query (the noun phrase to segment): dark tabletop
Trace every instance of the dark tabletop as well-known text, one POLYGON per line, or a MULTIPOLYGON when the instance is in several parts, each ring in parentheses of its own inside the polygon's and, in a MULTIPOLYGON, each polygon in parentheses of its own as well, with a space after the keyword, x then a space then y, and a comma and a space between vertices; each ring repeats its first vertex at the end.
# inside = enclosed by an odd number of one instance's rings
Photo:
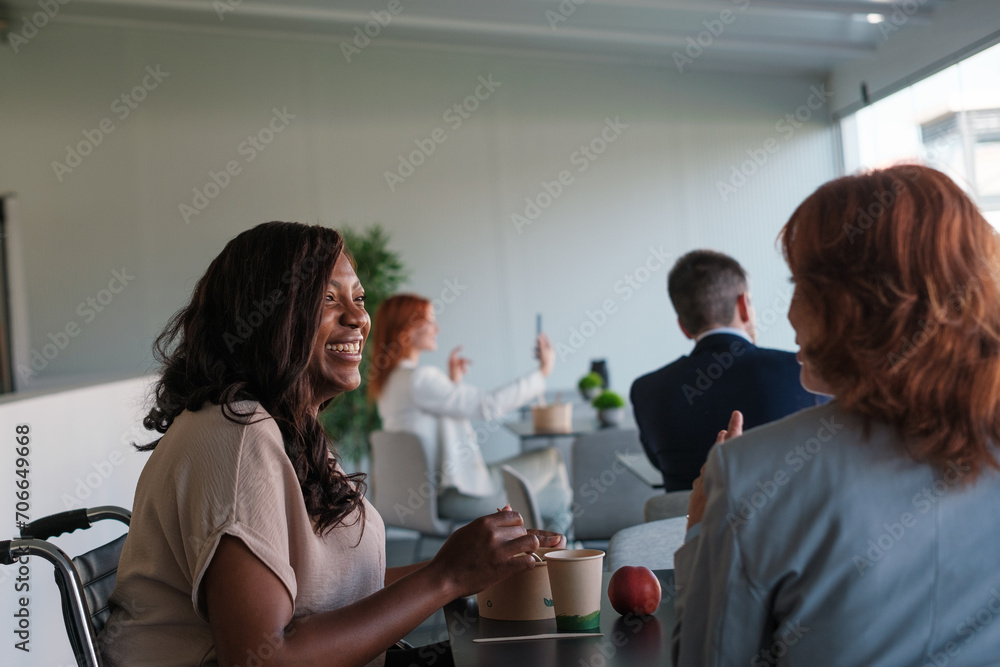
POLYGON ((468 667, 605 666, 670 665, 670 638, 674 620, 674 570, 654 571, 662 584, 662 602, 653 616, 645 617, 630 615, 620 616, 611 606, 606 593, 611 573, 604 573, 600 629, 604 637, 554 639, 478 644, 473 642, 476 637, 506 636, 556 632, 554 619, 539 621, 501 621, 479 618, 475 597, 458 599, 445 607, 445 614, 455 667, 468 667))

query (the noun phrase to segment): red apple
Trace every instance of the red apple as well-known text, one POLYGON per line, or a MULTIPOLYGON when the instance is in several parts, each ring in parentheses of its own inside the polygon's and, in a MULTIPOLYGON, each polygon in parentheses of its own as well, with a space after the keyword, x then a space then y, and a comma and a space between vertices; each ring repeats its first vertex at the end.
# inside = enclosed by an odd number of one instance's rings
POLYGON ((658 579, 650 569, 642 566, 622 566, 611 577, 608 588, 608 596, 613 608, 621 615, 632 613, 644 615, 649 615, 655 612, 659 605, 661 598, 661 587, 658 579))

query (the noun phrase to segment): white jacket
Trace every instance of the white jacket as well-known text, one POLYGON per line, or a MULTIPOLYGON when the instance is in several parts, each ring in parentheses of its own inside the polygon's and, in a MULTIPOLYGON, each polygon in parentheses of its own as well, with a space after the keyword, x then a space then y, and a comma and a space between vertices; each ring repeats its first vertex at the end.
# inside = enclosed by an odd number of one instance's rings
POLYGON ((402 361, 390 375, 377 403, 384 431, 411 432, 418 436, 439 477, 435 482, 439 492, 451 486, 469 497, 492 495, 496 490, 479 446, 476 434, 469 420, 473 419, 494 422, 507 413, 527 403, 544 392, 545 381, 541 371, 535 371, 510 383, 488 392, 469 385, 454 382, 441 370, 432 366, 418 366, 412 361, 402 361))

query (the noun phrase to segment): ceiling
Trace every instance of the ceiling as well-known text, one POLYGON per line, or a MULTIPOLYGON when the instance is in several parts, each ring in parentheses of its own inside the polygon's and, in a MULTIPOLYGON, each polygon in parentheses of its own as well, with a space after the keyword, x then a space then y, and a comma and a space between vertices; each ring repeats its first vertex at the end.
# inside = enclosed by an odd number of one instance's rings
MULTIPOLYGON (((880 44, 912 26, 933 23, 935 10, 953 0, 909 0, 892 4, 883 0, 307 0, 60 0, 58 20, 80 23, 150 24, 218 31, 244 31, 350 44, 352 37, 367 27, 376 44, 417 46, 455 50, 625 62, 677 69, 785 73, 826 73, 844 62, 872 56, 880 44), (868 15, 884 12, 888 23, 870 23, 868 15), (385 26, 374 24, 373 12, 378 13, 385 26)), ((7 0, 9 26, 16 31, 23 18, 39 11, 38 0, 7 0)))

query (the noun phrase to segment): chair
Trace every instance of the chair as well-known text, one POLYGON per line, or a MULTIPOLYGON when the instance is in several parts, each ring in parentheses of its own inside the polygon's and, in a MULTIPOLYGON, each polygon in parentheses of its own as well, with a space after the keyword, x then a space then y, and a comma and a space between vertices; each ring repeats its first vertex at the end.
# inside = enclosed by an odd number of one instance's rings
POLYGON ((683 545, 686 532, 686 517, 676 517, 641 524, 624 529, 614 534, 608 544, 607 555, 608 571, 613 572, 624 565, 643 566, 653 569, 674 569, 674 552, 683 545))
POLYGON ((664 519, 686 516, 689 502, 690 490, 668 492, 648 498, 644 506, 644 521, 649 522, 664 519))
POLYGON ((527 481, 519 472, 510 466, 504 464, 501 468, 506 493, 509 503, 513 509, 521 514, 525 529, 542 529, 544 525, 534 494, 527 481))
POLYGON ((369 436, 372 463, 371 476, 374 498, 373 503, 386 525, 417 531, 419 535, 414 548, 414 563, 419 559, 424 536, 447 538, 457 526, 456 522, 441 518, 438 514, 437 503, 437 489, 432 462, 434 458, 425 451, 419 438, 413 433, 381 431, 373 431, 369 436))
POLYGON ((11 565, 26 556, 39 556, 52 563, 55 569, 55 579, 61 595, 64 620, 68 636, 79 667, 99 667, 103 665, 97 646, 96 639, 110 615, 108 600, 114 588, 118 563, 126 535, 75 558, 71 559, 58 547, 46 540, 64 533, 89 528, 94 522, 106 519, 114 519, 129 525, 131 511, 119 507, 102 506, 93 508, 68 511, 33 521, 22 528, 20 539, 0 541, 0 564, 11 565))
POLYGON ((644 454, 636 429, 608 428, 597 432, 581 435, 573 441, 571 457, 571 477, 574 495, 574 517, 575 537, 579 540, 606 540, 620 530, 643 522, 643 507, 648 498, 662 493, 639 482, 617 457, 616 452, 644 454))

